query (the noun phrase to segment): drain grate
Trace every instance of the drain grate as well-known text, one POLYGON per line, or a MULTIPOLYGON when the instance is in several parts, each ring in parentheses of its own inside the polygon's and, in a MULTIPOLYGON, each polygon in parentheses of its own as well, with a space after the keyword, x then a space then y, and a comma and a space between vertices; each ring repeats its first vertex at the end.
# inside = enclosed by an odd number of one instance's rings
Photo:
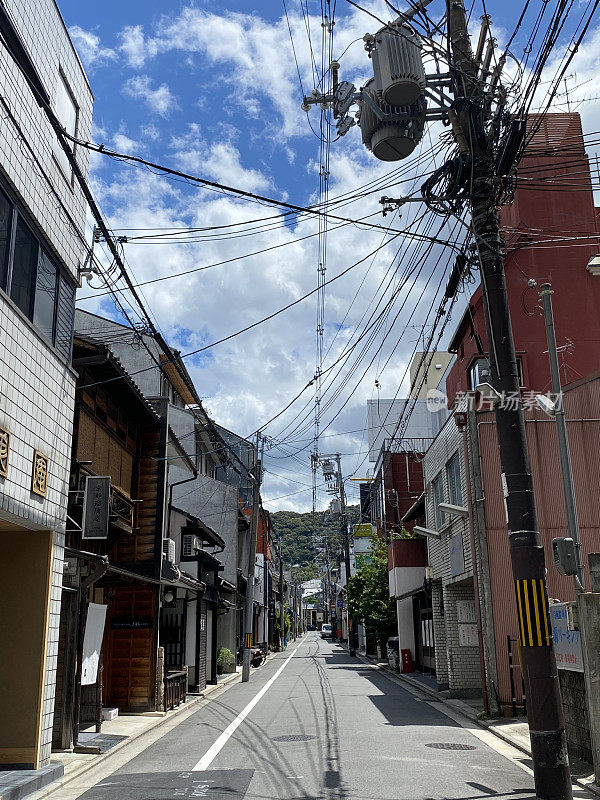
POLYGON ((477 749, 473 746, 469 745, 457 743, 451 743, 435 742, 426 744, 425 746, 430 748, 444 750, 469 751, 477 749))
POLYGON ((272 741, 279 742, 303 742, 313 740, 317 737, 313 735, 306 735, 296 734, 294 735, 285 735, 274 737, 273 736, 272 741))

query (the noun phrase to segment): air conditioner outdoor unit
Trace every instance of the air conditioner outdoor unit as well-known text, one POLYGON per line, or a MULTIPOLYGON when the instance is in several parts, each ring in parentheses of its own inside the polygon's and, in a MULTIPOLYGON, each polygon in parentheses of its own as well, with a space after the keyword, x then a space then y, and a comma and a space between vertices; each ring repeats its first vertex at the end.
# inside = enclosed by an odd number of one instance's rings
POLYGON ((183 534, 182 539, 182 557, 193 557, 201 548, 201 542, 199 537, 192 534, 183 534))
POLYGON ((162 552, 165 559, 171 563, 174 564, 176 560, 176 550, 175 541, 169 538, 163 538, 162 552))

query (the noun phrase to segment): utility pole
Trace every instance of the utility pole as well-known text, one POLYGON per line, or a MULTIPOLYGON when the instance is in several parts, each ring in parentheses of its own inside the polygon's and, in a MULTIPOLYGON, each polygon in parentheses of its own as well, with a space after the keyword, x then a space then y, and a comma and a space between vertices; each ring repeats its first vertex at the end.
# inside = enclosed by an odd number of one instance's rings
POLYGON ((351 575, 350 568, 350 552, 348 522, 346 507, 345 491, 344 486, 341 465, 341 456, 336 453, 337 473, 340 501, 341 515, 341 529, 344 557, 346 577, 346 599, 348 623, 348 641, 349 653, 352 657, 356 655, 356 648, 353 627, 353 621, 348 600, 348 583, 351 575))
POLYGON ((255 464, 253 472, 253 499, 249 549, 245 615, 245 633, 242 672, 242 682, 248 682, 250 674, 251 649, 253 644, 253 629, 254 581, 258 524, 260 489, 262 478, 262 462, 259 455, 260 432, 257 432, 255 451, 255 464))
POLYGON ((283 564, 282 541, 281 531, 279 534, 279 572, 280 594, 280 641, 281 651, 283 651, 285 646, 285 634, 284 611, 284 573, 283 564))
POLYGON ((479 257, 492 383, 499 396, 494 404, 495 417, 507 511, 510 549, 520 632, 522 665, 528 703, 528 714, 536 795, 539 800, 571 800, 572 796, 563 712, 549 619, 544 552, 538 529, 512 330, 510 318, 495 196, 497 180, 492 142, 483 125, 482 112, 485 102, 468 32, 463 0, 447 0, 448 37, 452 55, 451 72, 455 99, 449 114, 459 151, 470 156, 472 229, 479 257), (510 397, 518 402, 502 403, 501 397, 510 397))
POLYGON ((556 423, 560 462, 566 510, 568 532, 573 541, 575 548, 576 573, 574 579, 576 594, 585 591, 581 546, 575 498, 573 478, 561 385, 551 296, 553 292, 549 283, 545 283, 540 286, 540 295, 542 300, 546 330, 550 368, 552 391, 556 398, 554 406, 554 415, 556 423))

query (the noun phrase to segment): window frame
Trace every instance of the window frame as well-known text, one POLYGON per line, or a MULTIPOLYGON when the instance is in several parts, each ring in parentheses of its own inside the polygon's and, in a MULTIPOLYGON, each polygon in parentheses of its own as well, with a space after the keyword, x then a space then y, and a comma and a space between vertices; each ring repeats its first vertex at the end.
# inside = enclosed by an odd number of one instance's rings
MULTIPOLYGON (((0 294, 21 317, 28 322, 32 329, 41 340, 54 351, 61 360, 70 365, 71 359, 71 349, 67 352, 61 347, 57 347, 59 314, 59 301, 61 289, 65 284, 76 289, 76 282, 53 253, 45 238, 32 218, 30 213, 25 209, 4 181, 0 181, 0 190, 9 202, 11 210, 10 240, 8 244, 8 257, 5 286, 0 285, 0 294), (16 232, 19 219, 37 243, 38 253, 31 280, 32 284, 32 298, 29 313, 24 312, 11 296, 11 290, 14 268, 14 263, 16 232), (55 268, 57 273, 52 325, 52 335, 50 339, 41 327, 34 322, 39 264, 43 254, 55 268)), ((72 343, 72 330, 70 339, 72 343)))
POLYGON ((446 475, 448 486, 449 503, 458 506, 463 506, 463 496, 461 476, 461 468, 460 455, 457 450, 452 457, 448 461, 446 465, 446 475), (457 465, 457 474, 453 476, 452 471, 454 463, 457 465), (457 486, 458 488, 458 496, 454 496, 453 489, 457 486))
POLYGON ((445 501, 444 470, 441 470, 432 481, 432 491, 434 514, 435 530, 440 531, 444 524, 444 512, 439 507, 439 503, 445 501), (441 486, 441 497, 438 499, 437 492, 437 487, 441 486))
MULTIPOLYGON (((54 102, 54 111, 62 126, 66 128, 64 121, 58 114, 58 95, 59 87, 62 83, 67 95, 72 102, 75 113, 74 131, 71 135, 76 137, 78 132, 79 124, 80 109, 69 83, 63 70, 59 66, 54 102)), ((58 139, 58 135, 55 135, 55 142, 53 142, 52 153, 53 158, 58 167, 61 174, 70 188, 73 189, 74 181, 74 177, 72 168, 65 169, 66 165, 62 163, 62 158, 67 159, 66 155, 58 139)), ((73 142, 72 147, 72 152, 75 157, 76 146, 73 142)))

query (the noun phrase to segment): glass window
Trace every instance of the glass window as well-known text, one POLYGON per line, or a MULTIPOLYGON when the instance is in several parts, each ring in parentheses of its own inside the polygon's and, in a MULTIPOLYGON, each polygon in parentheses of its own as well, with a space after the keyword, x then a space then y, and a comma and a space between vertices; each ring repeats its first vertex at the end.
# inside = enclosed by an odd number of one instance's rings
MULTIPOLYGON (((76 136, 77 116, 77 109, 70 91, 62 75, 58 74, 57 89, 55 101, 55 113, 68 134, 72 136, 76 136)), ((66 177, 70 180, 71 174, 71 170, 69 162, 65 153, 57 139, 54 149, 55 156, 60 166, 66 177)))
POLYGON ((20 217, 17 221, 10 291, 10 297, 23 312, 31 319, 38 254, 38 242, 20 217))
POLYGON ((0 288, 6 289, 8 266, 8 262, 10 247, 10 240, 12 221, 12 206, 4 194, 0 192, 0 288))
POLYGON ((45 338, 52 343, 54 342, 55 310, 56 304, 58 270, 45 252, 41 251, 38 263, 33 322, 45 338))
POLYGON ((444 517, 443 513, 439 507, 439 503, 444 502, 444 496, 443 475, 441 472, 434 480, 432 484, 433 492, 435 526, 435 529, 439 531, 443 525, 444 517))
POLYGON ((458 451, 448 463, 447 468, 447 473, 449 492, 449 502, 454 505, 463 506, 460 470, 460 460, 458 451))

